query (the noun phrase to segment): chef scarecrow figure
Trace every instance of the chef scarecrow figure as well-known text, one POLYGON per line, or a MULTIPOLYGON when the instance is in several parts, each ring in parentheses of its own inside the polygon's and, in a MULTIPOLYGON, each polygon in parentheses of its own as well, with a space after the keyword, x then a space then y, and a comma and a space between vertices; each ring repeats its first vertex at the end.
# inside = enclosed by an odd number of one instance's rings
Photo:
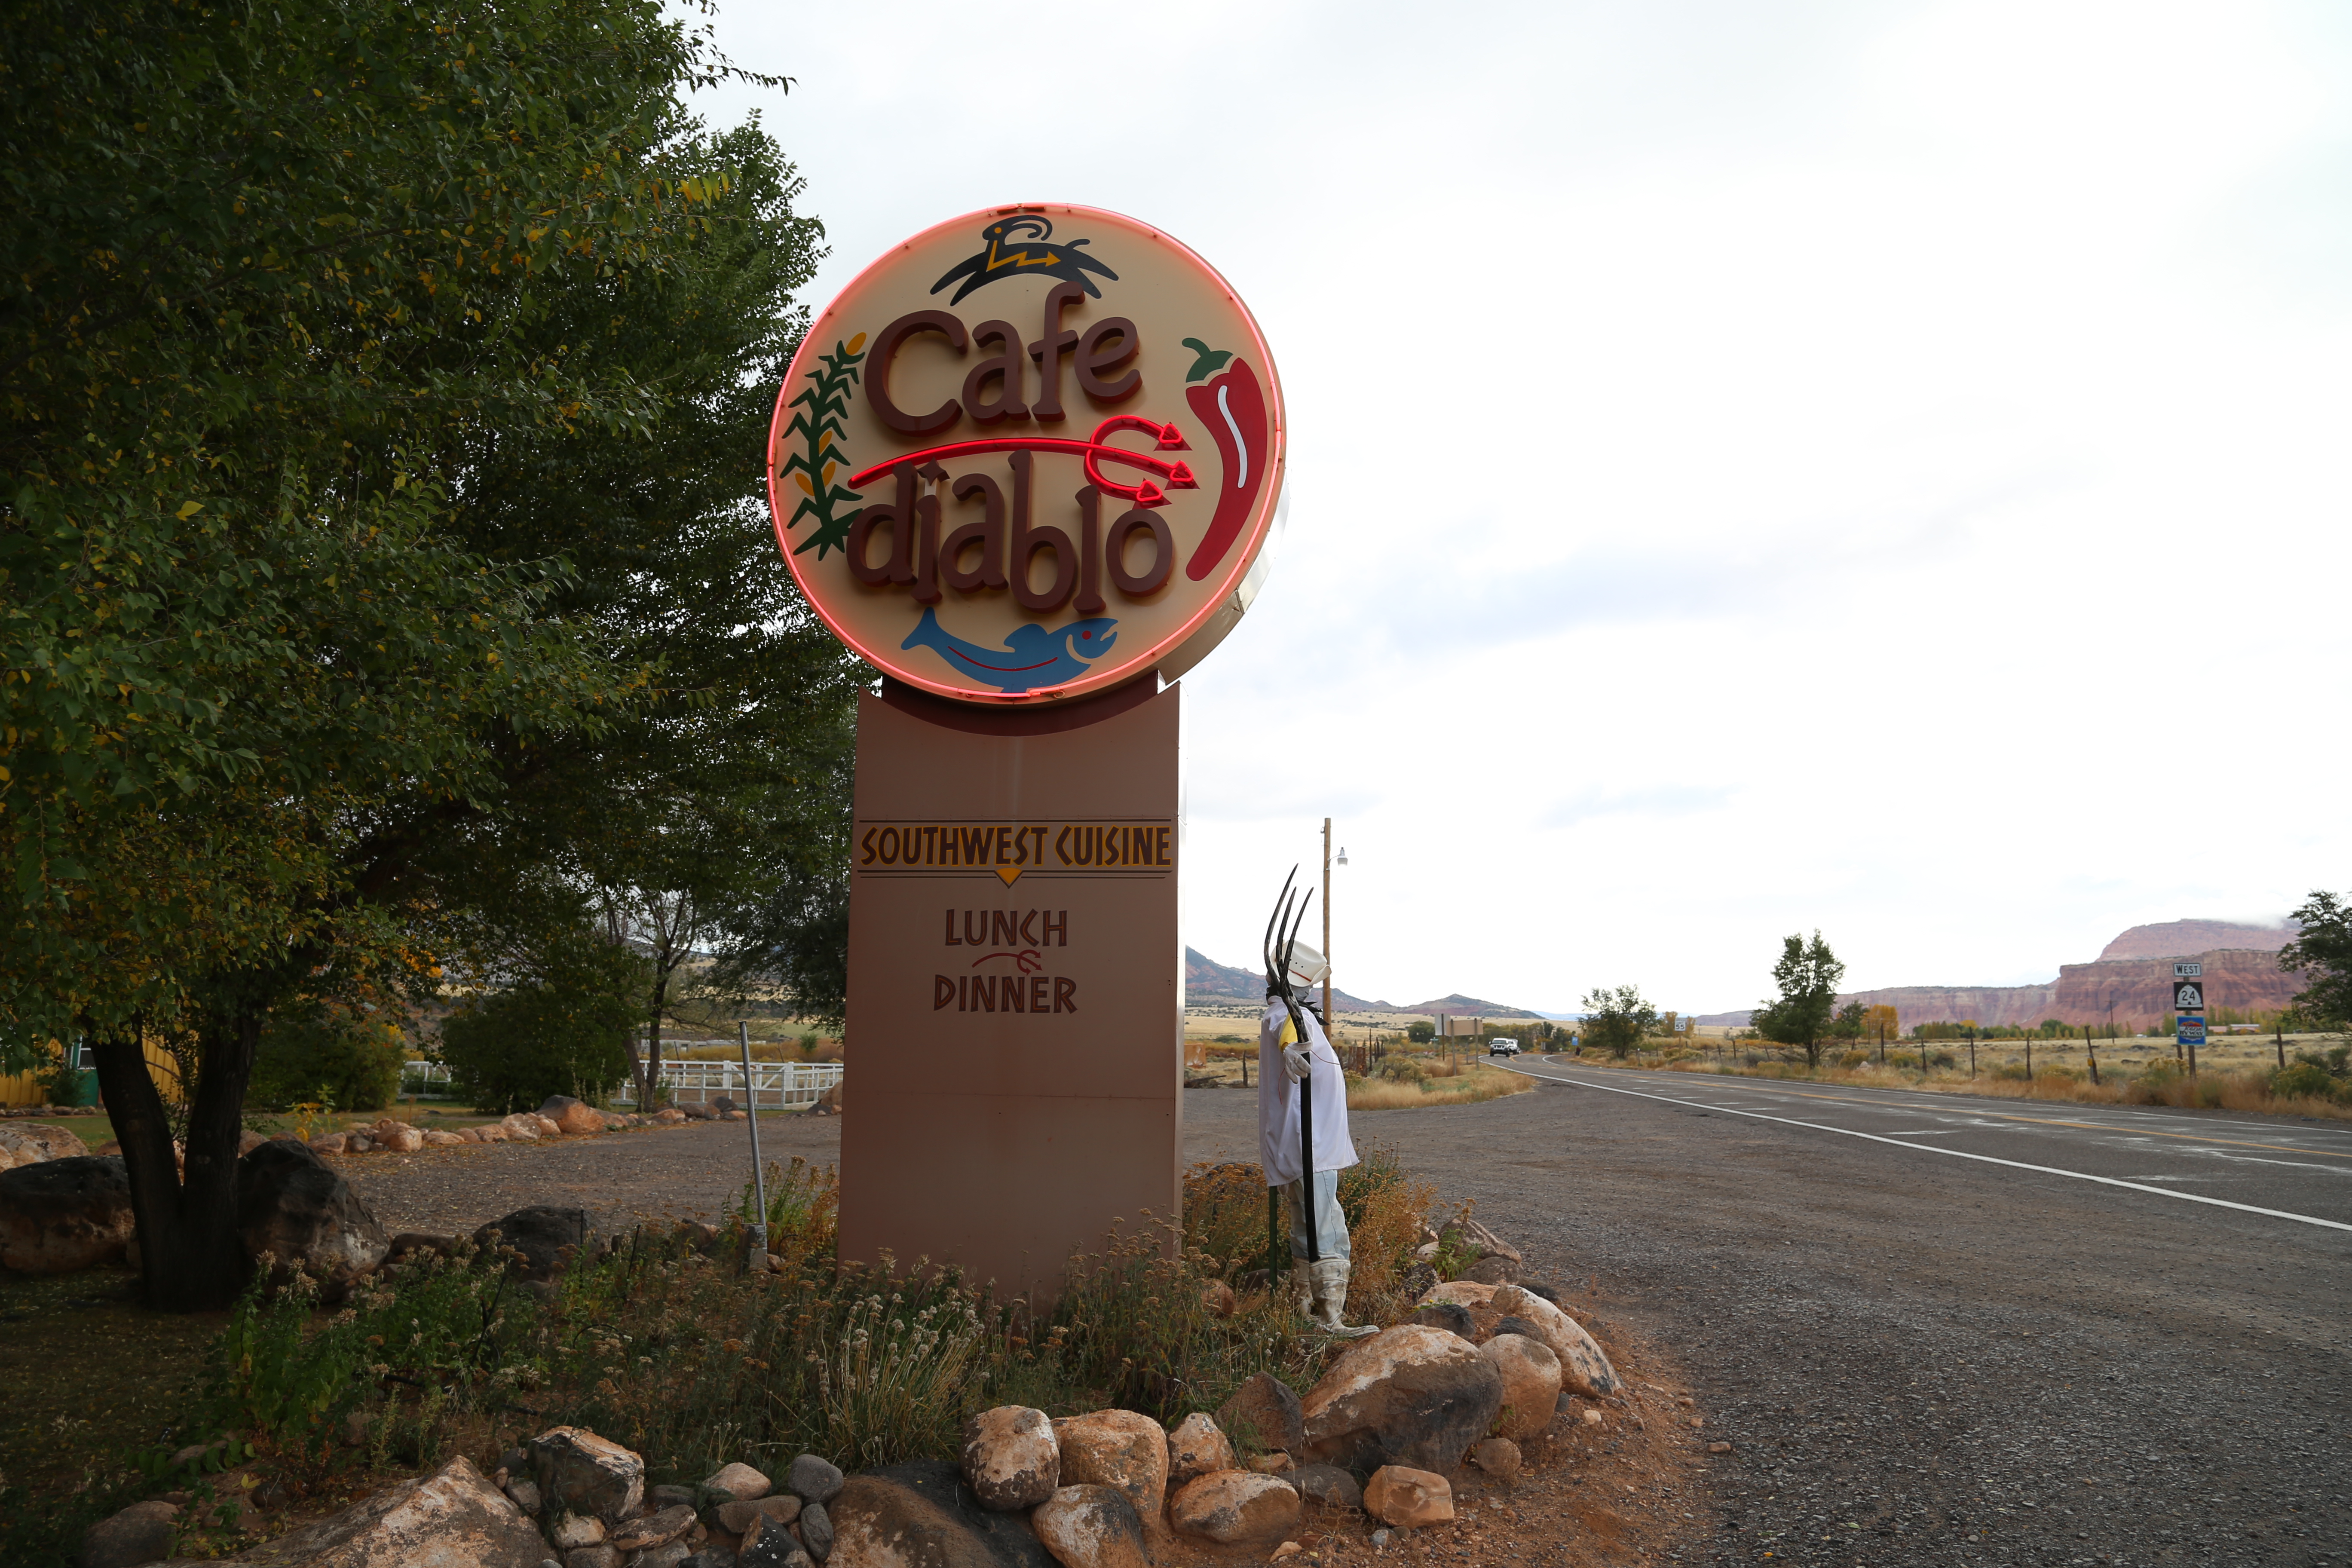
POLYGON ((1260 1027, 1260 1103, 1261 1160, 1269 1187, 1283 1191, 1288 1211, 1293 1269, 1286 1291, 1295 1308, 1323 1330, 1339 1338, 1356 1338, 1377 1331, 1372 1326, 1348 1326, 1343 1315, 1350 1270, 1350 1246, 1347 1225, 1337 1196, 1337 1173, 1359 1162, 1350 1142, 1343 1071, 1313 1005, 1313 990, 1329 972, 1326 959, 1296 941, 1297 926, 1305 920, 1305 900, 1299 900, 1297 921, 1290 921, 1291 892, 1286 885, 1265 943, 1269 1001, 1260 1027))

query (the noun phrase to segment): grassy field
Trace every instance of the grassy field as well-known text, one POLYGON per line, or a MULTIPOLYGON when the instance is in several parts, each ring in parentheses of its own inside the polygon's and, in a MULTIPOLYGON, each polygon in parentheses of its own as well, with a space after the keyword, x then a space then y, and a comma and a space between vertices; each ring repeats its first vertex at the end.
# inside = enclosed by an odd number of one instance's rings
POLYGON ((1769 1053, 1738 1047, 1677 1048, 1620 1061, 1588 1056, 1580 1065, 1731 1075, 2085 1104, 2163 1105, 2184 1109, 2218 1109, 2312 1119, 2352 1121, 2352 1101, 2332 1097, 2273 1094, 2271 1087, 2282 1045, 2291 1064, 2299 1051, 2318 1057, 2341 1041, 2341 1037, 2313 1035, 2284 1039, 2226 1036, 2198 1050, 2199 1072, 2191 1078, 2168 1038, 2137 1037, 2095 1044, 2099 1073, 2093 1082, 2090 1058, 2080 1041, 2034 1043, 2030 1069, 2021 1041, 1978 1042, 1972 1076, 1966 1042, 1927 1042, 1928 1068, 1922 1072, 1917 1046, 1890 1047, 1883 1068, 1874 1051, 1827 1056, 1817 1069, 1769 1053))

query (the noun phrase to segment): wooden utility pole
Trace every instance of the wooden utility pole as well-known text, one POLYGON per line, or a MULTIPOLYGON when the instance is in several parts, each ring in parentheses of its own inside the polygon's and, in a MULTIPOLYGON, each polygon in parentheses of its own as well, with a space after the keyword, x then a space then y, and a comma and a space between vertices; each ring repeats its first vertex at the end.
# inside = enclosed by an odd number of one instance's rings
POLYGON ((1329 966, 1331 959, 1331 819, 1326 817, 1323 823, 1323 880, 1322 945, 1327 972, 1323 981, 1323 1012, 1327 1030, 1334 1026, 1335 1016, 1332 1010, 1332 979, 1329 966))

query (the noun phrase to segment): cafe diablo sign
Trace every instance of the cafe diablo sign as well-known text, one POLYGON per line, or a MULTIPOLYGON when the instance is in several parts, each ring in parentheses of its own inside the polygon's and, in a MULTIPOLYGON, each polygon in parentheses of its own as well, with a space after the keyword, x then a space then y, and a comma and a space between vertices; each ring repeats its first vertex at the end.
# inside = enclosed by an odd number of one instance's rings
POLYGON ((804 595, 844 643, 886 674, 939 695, 975 704, 1019 704, 1087 695, 1156 670, 1172 678, 1200 660, 1247 610, 1285 477, 1286 427, 1276 373, 1255 321, 1221 276, 1185 246, 1138 221, 1096 208, 1027 205, 969 214, 920 233, 868 267, 813 324, 780 392, 768 445, 768 487, 777 540, 804 595))

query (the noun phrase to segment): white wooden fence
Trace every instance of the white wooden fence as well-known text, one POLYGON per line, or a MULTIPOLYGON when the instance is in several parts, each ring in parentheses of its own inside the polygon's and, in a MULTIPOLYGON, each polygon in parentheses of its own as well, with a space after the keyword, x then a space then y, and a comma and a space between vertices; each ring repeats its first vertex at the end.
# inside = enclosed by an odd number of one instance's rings
MULTIPOLYGON (((741 1061, 665 1059, 658 1076, 672 1103, 700 1103, 728 1096, 740 1107, 756 1104, 761 1110, 806 1106, 844 1079, 844 1065, 837 1063, 752 1062, 748 1091, 741 1061)), ((404 1091, 415 1092, 450 1081, 448 1068, 438 1063, 412 1058, 403 1066, 404 1091)), ((614 1090, 616 1102, 634 1103, 634 1086, 625 1080, 614 1090)))

